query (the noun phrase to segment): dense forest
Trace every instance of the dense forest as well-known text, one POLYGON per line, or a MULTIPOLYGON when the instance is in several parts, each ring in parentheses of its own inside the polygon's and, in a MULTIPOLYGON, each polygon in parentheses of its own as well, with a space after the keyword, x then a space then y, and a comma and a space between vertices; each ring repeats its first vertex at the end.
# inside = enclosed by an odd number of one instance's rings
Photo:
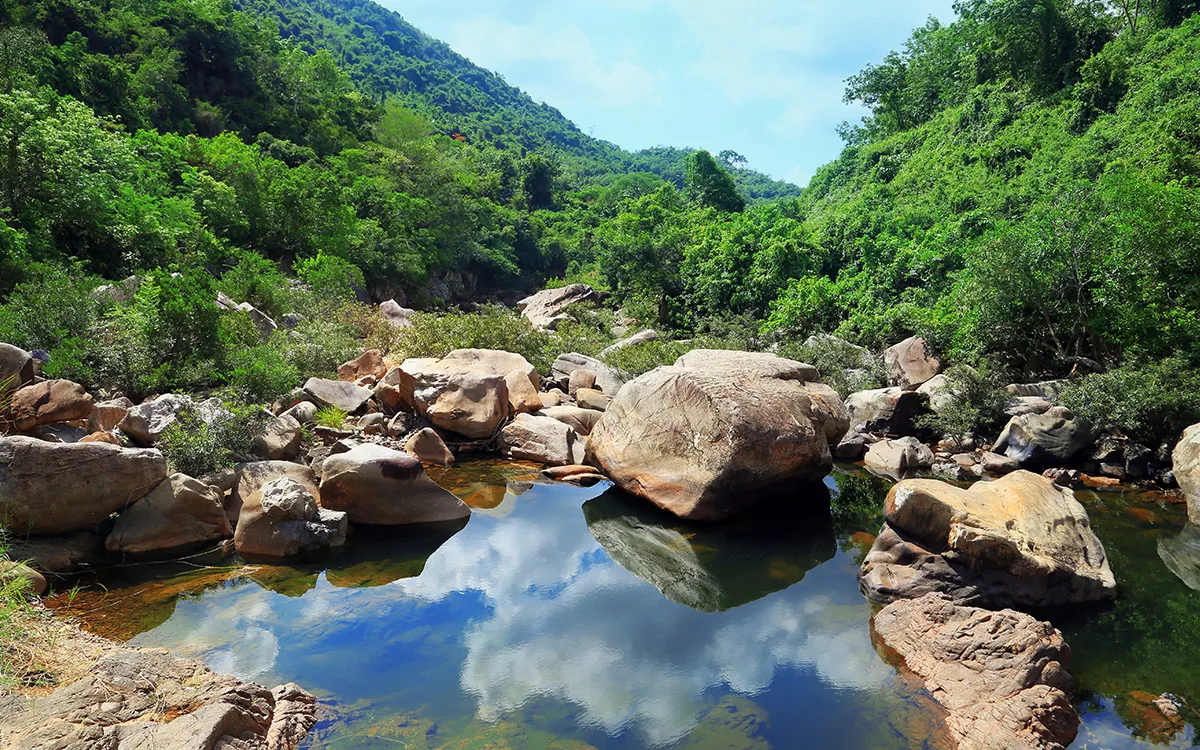
POLYGON ((1173 425, 1200 409, 1200 318, 1200 1, 1106 3, 1095 0, 962 0, 954 23, 927 22, 903 47, 847 81, 846 98, 870 108, 864 122, 844 125, 845 150, 802 191, 750 171, 739 156, 665 147, 632 154, 583 134, 566 119, 367 0, 112 0, 0 0, 0 340, 47 351, 58 373, 96 382, 139 360, 141 391, 203 381, 213 364, 262 371, 276 361, 247 362, 250 336, 208 310, 217 289, 277 316, 296 310, 296 289, 434 307, 514 297, 543 284, 582 280, 610 291, 627 315, 677 336, 718 335, 745 345, 794 347, 812 333, 827 332, 875 348, 919 332, 953 360, 1000 379, 1095 373, 1096 393, 1120 392, 1138 404, 1124 424, 1173 425), (143 280, 132 301, 97 286, 131 276, 143 280))

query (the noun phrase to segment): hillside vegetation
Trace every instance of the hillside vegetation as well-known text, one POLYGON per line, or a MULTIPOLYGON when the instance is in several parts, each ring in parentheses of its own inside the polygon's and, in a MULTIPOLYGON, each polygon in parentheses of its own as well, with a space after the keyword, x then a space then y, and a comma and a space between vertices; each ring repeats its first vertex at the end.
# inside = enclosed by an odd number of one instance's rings
POLYGON ((867 104, 872 116, 843 130, 847 148, 800 193, 748 171, 736 154, 662 148, 631 154, 585 135, 551 107, 539 104, 372 3, 311 0, 172 0, 0 0, 0 340, 49 352, 51 371, 90 383, 134 379, 138 392, 222 384, 239 370, 244 385, 283 363, 305 372, 327 369, 354 341, 317 328, 370 329, 350 301, 398 296, 417 308, 515 297, 544 283, 584 281, 608 290, 629 316, 684 339, 700 334, 794 353, 809 334, 826 331, 875 348, 919 332, 955 362, 975 365, 1000 380, 1103 372, 1139 406, 1131 418, 1169 432, 1200 409, 1193 370, 1200 353, 1197 287, 1200 276, 1200 24, 1195 0, 1160 0, 1127 8, 1086 0, 963 0, 954 24, 927 23, 903 47, 848 81, 847 98, 867 104), (258 342, 252 328, 214 313, 217 290, 275 316, 299 312, 326 352, 258 342), (134 294, 93 293, 97 285, 135 275, 144 281, 134 294))

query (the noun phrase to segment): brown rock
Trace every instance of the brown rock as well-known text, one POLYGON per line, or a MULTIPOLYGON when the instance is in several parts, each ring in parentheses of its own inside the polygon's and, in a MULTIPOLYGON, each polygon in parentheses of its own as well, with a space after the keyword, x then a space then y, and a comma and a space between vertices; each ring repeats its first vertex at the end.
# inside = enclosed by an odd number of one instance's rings
POLYGON ((922 338, 913 336, 887 349, 883 353, 884 362, 892 385, 914 389, 934 378, 941 371, 942 363, 932 352, 926 341, 922 338))
POLYGON ((0 343, 0 395, 10 390, 14 390, 32 382, 35 375, 33 360, 30 353, 15 346, 5 343, 0 343))
POLYGON ((405 444, 405 451, 421 461, 446 466, 454 465, 455 456, 437 432, 431 428, 424 428, 411 436, 405 444))
POLYGON ((343 410, 349 414, 353 414, 361 410, 367 403, 372 395, 372 391, 349 382, 328 380, 317 378, 310 378, 303 386, 305 395, 320 406, 330 406, 343 410))
POLYGON ((44 594, 48 590, 49 585, 45 577, 39 572, 24 564, 8 560, 0 559, 0 580, 5 582, 15 579, 24 579, 27 593, 37 596, 44 594))
POLYGON ((915 431, 914 419, 925 410, 921 397, 916 392, 899 387, 894 387, 850 393, 845 402, 849 415, 851 425, 856 427, 866 423, 871 430, 899 436, 913 435, 915 431))
POLYGON ((272 558, 286 558, 313 553, 326 548, 345 544, 347 529, 347 514, 319 506, 316 493, 312 492, 311 475, 295 479, 282 471, 269 478, 270 471, 282 462, 261 462, 270 465, 265 472, 254 477, 253 481, 267 480, 257 486, 253 492, 248 492, 249 486, 243 487, 240 478, 238 490, 243 500, 234 535, 236 549, 240 555, 272 558))
MULTIPOLYGON (((501 455, 511 458, 530 461, 555 466, 577 463, 574 447, 577 438, 573 429, 565 423, 550 417, 521 414, 501 431, 497 442, 501 455)), ((582 458, 582 445, 577 458, 582 458)))
POLYGON ((301 447, 303 432, 300 422, 290 415, 272 416, 268 413, 260 432, 254 439, 253 446, 256 455, 266 460, 290 460, 297 456, 301 447))
POLYGON ((885 440, 872 444, 867 451, 864 461, 867 466, 885 471, 898 472, 916 471, 930 468, 934 463, 933 451, 914 437, 907 437, 893 440, 885 440))
POLYGON ((173 394, 164 394, 130 408, 126 416, 119 424, 120 429, 133 440, 136 444, 149 447, 154 445, 162 435, 183 413, 192 411, 197 407, 190 397, 173 394))
POLYGON ((1193 524, 1200 524, 1200 423, 1185 429, 1173 452, 1173 471, 1176 479, 1187 500, 1189 521, 1193 524))
POLYGON ((965 490, 936 480, 906 480, 892 487, 885 506, 886 524, 860 569, 860 582, 867 597, 876 601, 919 597, 932 592, 948 594, 959 602, 984 606, 1034 608, 1110 600, 1115 596, 1115 582, 1103 546, 1091 529, 1088 516, 1071 491, 1031 472, 1019 471, 992 482, 980 482, 965 490))
POLYGON ((563 404, 565 400, 565 395, 557 389, 553 389, 549 391, 541 393, 540 396, 543 409, 555 407, 563 404))
POLYGON ((885 659, 922 681, 925 689, 946 712, 945 722, 956 747, 995 750, 1015 748, 1065 749, 1075 740, 1080 720, 1072 705, 1073 682, 1067 670, 1071 653, 1061 634, 1049 624, 1014 610, 991 611, 958 605, 947 597, 931 594, 915 600, 894 602, 875 615, 872 622, 872 637, 885 659))
POLYGON ((224 509, 222 496, 214 487, 177 472, 162 482, 145 497, 132 504, 119 516, 104 546, 110 551, 135 554, 173 550, 233 536, 233 531, 224 509))
POLYGON ((544 409, 537 413, 538 416, 550 417, 563 422, 573 428, 578 435, 588 437, 602 416, 603 412, 571 405, 563 405, 544 409))
POLYGON ((460 500, 434 483, 425 473, 420 461, 404 453, 373 444, 363 444, 345 453, 329 456, 322 465, 320 492, 322 505, 327 508, 346 512, 351 522, 374 525, 400 525, 457 520, 467 517, 471 511, 460 500))
POLYGON ((133 406, 132 402, 128 398, 122 397, 118 399, 99 402, 95 404, 88 420, 88 426, 89 432, 113 432, 120 424, 133 406))
POLYGON ((614 368, 594 358, 575 353, 567 353, 559 356, 552 365, 552 379, 560 388, 565 389, 569 387, 569 380, 572 373, 579 369, 584 369, 594 374, 596 378, 596 387, 610 397, 615 396, 619 392, 626 382, 625 376, 614 368))
POLYGON ((644 498, 683 518, 719 520, 746 508, 764 493, 776 491, 788 483, 820 480, 833 466, 831 451, 848 429, 848 418, 840 397, 826 385, 802 379, 813 371, 810 366, 777 358, 751 357, 739 361, 731 353, 710 358, 693 352, 688 360, 705 363, 703 369, 678 366, 659 368, 628 383, 614 399, 590 435, 587 463, 595 464, 625 491, 644 498))
POLYGON ((168 475, 162 454, 155 450, 124 449, 101 443, 51 443, 23 436, 13 436, 0 439, 0 514, 8 531, 14 534, 58 534, 84 529, 106 520, 111 513, 141 498, 168 475))
POLYGON ((594 373, 584 369, 578 369, 571 373, 569 377, 568 393, 573 396, 581 389, 594 389, 596 382, 596 377, 594 373))
POLYGON ((17 431, 28 431, 42 425, 88 418, 92 411, 94 403, 93 397, 80 385, 66 380, 48 380, 21 388, 13 394, 7 416, 17 431))
POLYGON ((352 383, 364 377, 368 376, 378 380, 384 377, 388 371, 382 351, 370 348, 357 358, 339 366, 337 372, 339 380, 352 383))
POLYGON ((111 432, 94 432, 81 438, 78 443, 104 443, 114 445, 120 447, 124 445, 117 436, 111 432))
POLYGON ((598 390, 586 388, 580 388, 575 395, 577 405, 581 408, 588 409, 601 412, 606 411, 612 399, 608 396, 598 390))

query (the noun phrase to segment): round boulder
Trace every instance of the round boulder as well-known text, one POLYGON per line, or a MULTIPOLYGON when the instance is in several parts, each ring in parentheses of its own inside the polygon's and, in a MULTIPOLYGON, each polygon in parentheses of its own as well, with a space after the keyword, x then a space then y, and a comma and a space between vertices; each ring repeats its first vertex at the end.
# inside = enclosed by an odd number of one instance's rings
POLYGON ((427 476, 419 460, 404 453, 373 444, 363 444, 343 453, 329 456, 322 464, 320 495, 322 507, 346 512, 352 523, 375 525, 401 525, 458 520, 469 516, 469 508, 453 495, 440 487, 427 476))
POLYGON ((223 506, 221 493, 209 485, 180 473, 175 473, 161 483, 145 497, 134 503, 121 513, 106 541, 108 551, 137 554, 174 550, 229 537, 234 533, 223 506))

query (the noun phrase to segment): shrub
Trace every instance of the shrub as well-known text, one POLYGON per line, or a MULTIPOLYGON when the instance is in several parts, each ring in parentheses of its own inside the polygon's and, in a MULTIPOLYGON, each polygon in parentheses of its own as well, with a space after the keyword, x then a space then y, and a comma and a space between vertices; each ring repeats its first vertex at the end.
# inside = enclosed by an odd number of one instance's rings
POLYGON ((273 262, 256 253, 246 252, 241 257, 236 266, 225 272, 215 286, 238 303, 247 302, 269 316, 278 316, 287 311, 290 283, 273 262))
POLYGON ((1087 419, 1097 426, 1118 431, 1141 443, 1151 446, 1177 441, 1183 428, 1200 421, 1200 373, 1183 357, 1172 357, 1154 362, 1128 362, 1106 373, 1089 375, 1068 385, 1060 395, 1061 402, 1079 416, 1087 419))
POLYGON ((335 377, 337 366, 361 354, 363 344, 358 337, 355 325, 340 312, 332 312, 326 315, 315 316, 304 320, 285 336, 277 336, 277 345, 298 374, 297 381, 310 377, 335 377))
POLYGON ((28 270, 28 280, 17 285, 5 303, 0 306, 0 340, 28 350, 41 349, 54 350, 70 338, 86 339, 100 314, 100 305, 90 296, 100 281, 84 273, 79 265, 67 266, 36 264, 28 270))
POLYGON ((354 300, 358 291, 365 289, 365 281, 362 271, 355 265, 341 258, 319 251, 316 257, 297 260, 294 266, 296 273, 319 297, 334 300, 354 300))
POLYGON ((816 366, 822 377, 822 381, 834 389, 843 399, 854 392, 884 387, 887 383, 887 377, 881 360, 860 347, 832 336, 817 336, 800 343, 785 343, 777 350, 780 356, 808 363, 816 366))
POLYGON ((453 350, 467 348, 496 349, 521 354, 542 372, 548 371, 554 359, 560 352, 554 352, 553 334, 536 329, 524 318, 501 306, 485 306, 477 313, 452 312, 440 316, 426 313, 417 313, 412 328, 396 329, 394 342, 386 350, 396 361, 412 357, 442 357, 453 350))
POLYGON ((263 409, 235 402, 225 403, 225 409, 209 421, 202 420, 196 412, 184 412, 163 432, 159 446, 171 470, 196 477, 233 466, 238 461, 251 457, 255 437, 260 434, 267 416, 263 409))
POLYGON ((230 369, 226 377, 229 385, 235 389, 240 397, 250 401, 269 402, 289 392, 301 382, 301 374, 295 364, 288 359, 286 352, 273 345, 263 344, 231 353, 227 361, 230 369))
POLYGON ((938 413, 921 417, 917 421, 919 426, 931 428, 946 436, 961 436, 976 433, 994 433, 1007 418, 1004 411, 1011 398, 1001 387, 991 368, 985 364, 975 368, 963 365, 955 365, 947 370, 944 395, 946 402, 938 413))
POLYGON ((342 429, 348 416, 347 412, 339 408, 332 406, 326 406, 317 410, 314 417, 316 425, 333 429, 342 429))

